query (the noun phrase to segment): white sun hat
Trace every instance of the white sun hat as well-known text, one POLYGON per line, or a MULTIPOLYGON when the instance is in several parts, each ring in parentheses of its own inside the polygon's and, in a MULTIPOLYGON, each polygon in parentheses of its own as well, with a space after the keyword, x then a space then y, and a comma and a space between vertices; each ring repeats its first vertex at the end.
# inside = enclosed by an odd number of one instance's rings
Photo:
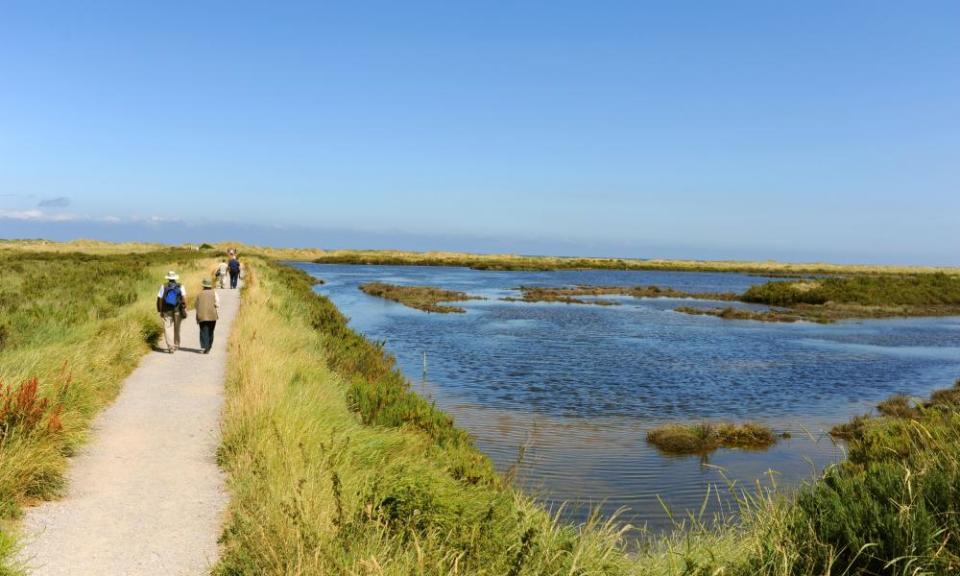
POLYGON ((173 271, 169 271, 166 276, 166 279, 175 281, 179 280, 179 276, 173 271))

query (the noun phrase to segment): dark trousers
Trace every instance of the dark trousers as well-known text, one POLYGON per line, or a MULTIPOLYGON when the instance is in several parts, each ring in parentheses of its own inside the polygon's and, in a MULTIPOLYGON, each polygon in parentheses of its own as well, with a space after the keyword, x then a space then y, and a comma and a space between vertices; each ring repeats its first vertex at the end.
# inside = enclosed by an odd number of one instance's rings
POLYGON ((201 321, 199 324, 199 329, 200 347, 204 350, 209 350, 212 346, 214 339, 214 334, 216 321, 201 321))
POLYGON ((231 270, 229 273, 230 277, 230 288, 233 289, 237 288, 238 279, 239 275, 239 271, 236 272, 231 270))

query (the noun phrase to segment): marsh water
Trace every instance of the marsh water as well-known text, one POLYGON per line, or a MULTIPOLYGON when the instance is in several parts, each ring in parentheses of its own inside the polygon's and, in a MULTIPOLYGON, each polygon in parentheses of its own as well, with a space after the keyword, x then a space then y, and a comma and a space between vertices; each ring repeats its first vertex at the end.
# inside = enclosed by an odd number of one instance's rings
POLYGON ((848 321, 830 325, 762 323, 674 313, 678 305, 716 306, 720 303, 693 300, 619 298, 620 306, 508 302, 520 285, 654 285, 692 292, 739 292, 768 278, 722 273, 605 271, 506 272, 437 267, 295 264, 326 282, 315 289, 330 298, 351 320, 349 325, 373 340, 383 341, 417 391, 432 398, 472 435, 501 471, 512 471, 521 485, 549 505, 570 504, 563 514, 580 521, 592 506, 607 516, 624 507, 620 519, 659 530, 670 523, 665 507, 677 518, 688 512, 699 512, 707 494, 706 516, 719 512, 733 482, 734 491, 759 485, 789 490, 843 457, 843 448, 825 434, 831 425, 866 411, 891 393, 924 395, 934 388, 950 386, 960 374, 960 318, 939 318, 848 321), (719 450, 707 458, 663 455, 645 441, 646 431, 662 423, 744 419, 759 421, 791 436, 766 451, 719 450), (430 314, 361 293, 359 284, 373 281, 461 290, 487 299, 462 302, 466 314, 430 314))

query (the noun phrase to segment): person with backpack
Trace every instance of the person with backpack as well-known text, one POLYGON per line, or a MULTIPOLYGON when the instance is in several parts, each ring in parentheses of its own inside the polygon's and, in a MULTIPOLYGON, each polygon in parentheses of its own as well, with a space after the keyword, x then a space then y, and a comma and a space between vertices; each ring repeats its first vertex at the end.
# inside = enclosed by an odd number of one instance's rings
POLYGON ((222 289, 226 288, 227 284, 228 268, 227 260, 225 258, 221 260, 215 273, 218 283, 218 288, 222 289))
POLYGON ((196 299, 195 306, 195 315, 199 328, 200 347, 205 355, 209 353, 213 343, 214 333, 216 322, 218 318, 219 298, 217 292, 211 288, 214 286, 210 280, 205 278, 202 282, 203 289, 196 299))
POLYGON ((241 267, 237 256, 235 254, 230 260, 228 264, 230 280, 230 289, 236 289, 241 270, 241 267))
POLYGON ((180 328, 181 320, 186 317, 186 290, 179 282, 179 276, 173 271, 169 271, 166 277, 167 282, 161 286, 157 296, 157 310, 160 314, 164 325, 164 339, 167 350, 171 354, 180 347, 180 328))

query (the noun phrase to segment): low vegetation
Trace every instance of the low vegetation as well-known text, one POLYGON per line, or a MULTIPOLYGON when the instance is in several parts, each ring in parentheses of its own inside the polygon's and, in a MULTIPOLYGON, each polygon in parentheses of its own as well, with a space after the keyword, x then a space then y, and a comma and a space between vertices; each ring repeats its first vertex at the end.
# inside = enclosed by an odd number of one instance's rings
MULTIPOLYGON (((714 301, 738 301, 769 306, 764 310, 745 309, 730 306, 709 308, 690 306, 678 306, 674 311, 694 315, 709 315, 728 320, 747 320, 769 322, 803 322, 829 323, 844 319, 960 315, 960 277, 935 272, 934 274, 850 276, 768 282, 750 288, 742 294, 689 292, 655 286, 599 286, 583 285, 559 287, 520 286, 520 298, 506 297, 504 301, 545 302, 614 306, 621 303, 601 296, 624 296, 636 298, 685 298, 714 301)), ((464 312, 462 307, 444 305, 439 303, 475 299, 466 293, 425 286, 399 286, 381 283, 368 283, 360 287, 365 293, 399 302, 420 310, 443 313, 464 312)))
POLYGON ((716 308, 705 308, 686 306, 682 306, 674 309, 674 311, 691 315, 702 315, 715 316, 727 320, 747 320, 767 322, 794 322, 802 320, 825 323, 829 321, 813 316, 803 316, 787 311, 774 309, 766 310, 752 310, 732 307, 716 308))
POLYGON ((939 272, 950 274, 960 274, 960 269, 945 267, 846 265, 823 263, 789 263, 769 261, 726 261, 544 256, 528 256, 512 254, 480 254, 449 252, 415 252, 391 250, 352 250, 284 249, 257 247, 243 248, 245 252, 256 252, 277 260, 295 260, 342 264, 442 266, 454 266, 488 270, 550 270, 573 269, 652 270, 722 272, 735 272, 768 275, 902 274, 923 274, 939 272))
POLYGON ((594 298, 585 299, 582 297, 591 297, 617 295, 638 298, 688 298, 718 300, 734 300, 738 298, 737 294, 723 293, 689 293, 669 288, 663 288, 656 286, 599 286, 580 285, 569 287, 520 286, 521 298, 517 299, 526 302, 558 302, 572 304, 618 305, 617 301, 594 298))
POLYGON ((651 430, 647 433, 646 440, 665 453, 680 455, 693 454, 704 455, 720 448, 765 449, 776 443, 777 437, 770 428, 753 422, 737 423, 724 422, 720 423, 704 422, 690 425, 668 424, 651 430))
POLYGON ((167 269, 178 269, 190 289, 199 290, 200 277, 213 265, 193 251, 173 249, 124 254, 113 248, 101 254, 56 251, 56 244, 41 252, 25 251, 6 242, 0 249, 0 443, 0 564, 8 564, 13 542, 11 521, 20 515, 22 505, 33 500, 55 498, 62 490, 67 458, 84 438, 92 416, 115 396, 122 381, 160 333, 160 322, 154 311, 156 292, 167 269))
POLYGON ((847 461, 828 470, 820 481, 801 492, 794 503, 795 515, 791 530, 800 556, 796 565, 806 573, 821 573, 832 568, 836 573, 873 574, 955 574, 960 571, 960 459, 960 386, 959 382, 952 388, 935 392, 927 401, 914 404, 904 396, 895 396, 879 405, 880 416, 859 416, 840 429, 849 440, 847 461))
POLYGON ((441 304, 441 302, 451 302, 483 299, 476 296, 471 296, 463 292, 448 290, 427 286, 403 286, 377 282, 360 284, 359 289, 369 295, 393 301, 418 310, 437 313, 465 313, 465 308, 441 304))
MULTIPOLYGON (((880 416, 905 420, 917 420, 923 417, 925 413, 931 410, 953 410, 960 409, 960 378, 953 387, 934 391, 927 401, 918 401, 908 396, 901 394, 894 394, 876 406, 877 412, 880 416)), ((832 427, 830 433, 833 437, 846 440, 862 440, 865 432, 871 423, 881 421, 868 414, 853 417, 850 421, 832 427)))
POLYGON ((808 279, 793 281, 774 281, 752 287, 735 299, 745 302, 770 306, 770 310, 746 310, 729 307, 720 308, 679 307, 676 311, 689 314, 715 316, 726 319, 767 321, 772 322, 795 322, 801 320, 822 323, 828 323, 844 319, 960 315, 960 276, 934 273, 932 274, 850 276, 808 279))

